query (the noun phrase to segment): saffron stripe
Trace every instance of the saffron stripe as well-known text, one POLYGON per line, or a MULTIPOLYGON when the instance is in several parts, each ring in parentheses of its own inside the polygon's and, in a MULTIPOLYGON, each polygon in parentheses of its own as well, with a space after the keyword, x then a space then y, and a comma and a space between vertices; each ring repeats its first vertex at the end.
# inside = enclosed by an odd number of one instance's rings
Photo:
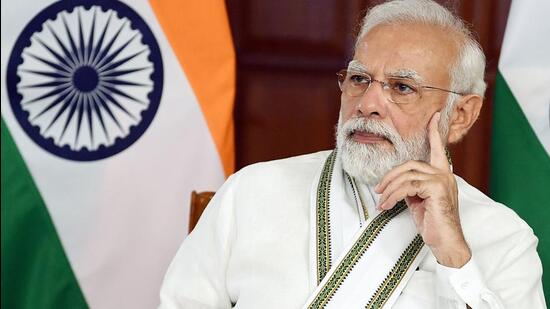
POLYGON ((235 164, 233 110, 235 91, 235 54, 227 15, 224 1, 207 1, 149 0, 150 4, 184 71, 195 93, 220 156, 226 176, 234 172, 235 164))

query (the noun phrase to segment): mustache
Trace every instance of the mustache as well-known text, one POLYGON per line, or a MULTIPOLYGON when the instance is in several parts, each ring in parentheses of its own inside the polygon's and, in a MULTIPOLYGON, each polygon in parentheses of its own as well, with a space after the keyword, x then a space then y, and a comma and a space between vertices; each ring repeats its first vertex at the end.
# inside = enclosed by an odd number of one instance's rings
POLYGON ((384 138, 394 144, 399 142, 403 140, 396 130, 389 125, 381 121, 372 119, 358 118, 351 118, 343 124, 342 129, 344 134, 347 140, 355 131, 367 132, 384 138))

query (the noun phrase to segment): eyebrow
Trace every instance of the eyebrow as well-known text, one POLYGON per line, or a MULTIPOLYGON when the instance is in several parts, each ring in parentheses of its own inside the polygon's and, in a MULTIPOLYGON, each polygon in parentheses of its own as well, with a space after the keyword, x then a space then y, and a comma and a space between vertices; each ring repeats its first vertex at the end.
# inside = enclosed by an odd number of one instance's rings
POLYGON ((424 80, 423 79, 420 74, 419 75, 416 71, 409 69, 399 69, 394 71, 386 73, 385 75, 390 77, 399 78, 403 78, 415 80, 417 82, 421 82, 424 80))
POLYGON ((368 71, 366 67, 360 62, 357 60, 353 60, 349 62, 348 67, 347 69, 350 70, 357 71, 363 73, 368 73, 368 71))
MULTIPOLYGON (((415 70, 409 69, 396 69, 398 70, 388 72, 383 75, 389 77, 407 79, 411 79, 416 82, 421 83, 424 81, 420 74, 418 74, 415 70)), ((348 65, 348 70, 351 70, 363 73, 370 74, 366 66, 365 66, 358 60, 351 60, 348 65)))

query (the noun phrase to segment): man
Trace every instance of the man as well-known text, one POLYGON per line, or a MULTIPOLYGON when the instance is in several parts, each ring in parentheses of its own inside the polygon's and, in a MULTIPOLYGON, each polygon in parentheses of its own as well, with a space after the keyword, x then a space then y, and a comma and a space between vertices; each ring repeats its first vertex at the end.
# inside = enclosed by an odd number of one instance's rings
POLYGON ((482 51, 461 20, 436 3, 428 0, 395 0, 372 8, 365 17, 356 43, 354 58, 337 76, 342 93, 336 150, 252 165, 231 176, 211 202, 194 231, 183 244, 168 271, 161 292, 162 308, 433 308, 546 308, 541 283, 542 266, 536 251, 537 240, 530 228, 511 210, 493 201, 452 173, 445 151, 445 144, 459 141, 469 130, 479 115, 485 90, 484 75, 485 60, 482 51))

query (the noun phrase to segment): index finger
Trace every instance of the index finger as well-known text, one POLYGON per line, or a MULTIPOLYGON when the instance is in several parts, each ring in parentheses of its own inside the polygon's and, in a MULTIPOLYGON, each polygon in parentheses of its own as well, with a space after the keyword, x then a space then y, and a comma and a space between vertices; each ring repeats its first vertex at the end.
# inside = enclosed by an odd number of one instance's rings
POLYGON ((436 168, 447 170, 450 170, 450 168, 445 151, 445 149, 440 133, 438 129, 438 125, 440 118, 440 112, 436 112, 432 117, 428 126, 428 134, 430 146, 430 164, 436 168))

